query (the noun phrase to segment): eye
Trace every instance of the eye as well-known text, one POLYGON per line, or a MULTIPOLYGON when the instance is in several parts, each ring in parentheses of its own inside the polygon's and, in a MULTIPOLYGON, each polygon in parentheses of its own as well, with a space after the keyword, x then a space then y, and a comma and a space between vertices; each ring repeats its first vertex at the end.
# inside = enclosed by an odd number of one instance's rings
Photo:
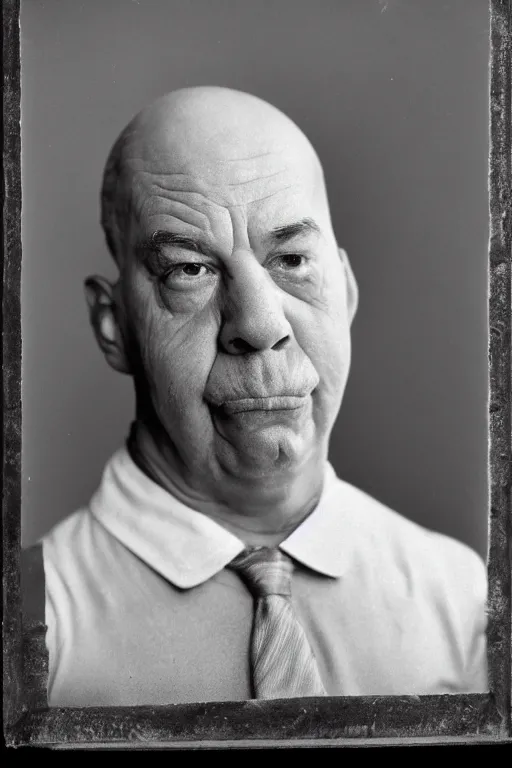
POLYGON ((193 262, 184 262, 174 266, 162 276, 162 281, 168 288, 192 287, 203 283, 209 278, 213 276, 213 270, 204 264, 193 262))
POLYGON ((178 266, 172 270, 172 274, 178 276, 182 275, 188 278, 193 277, 198 277, 202 276, 208 272, 206 266, 198 263, 185 263, 178 266))
POLYGON ((171 277, 175 279, 183 279, 188 280, 205 276, 211 272, 204 264, 189 262, 187 263, 178 264, 166 273, 164 279, 168 279, 171 277))
POLYGON ((314 280, 316 272, 315 259, 314 254, 308 253, 282 253, 273 255, 267 267, 270 274, 275 281, 283 286, 296 286, 305 284, 309 284, 314 280))
POLYGON ((275 261, 278 263, 275 265, 284 269, 296 269, 304 265, 305 261, 306 261, 305 257, 299 254, 282 254, 277 257, 275 261))

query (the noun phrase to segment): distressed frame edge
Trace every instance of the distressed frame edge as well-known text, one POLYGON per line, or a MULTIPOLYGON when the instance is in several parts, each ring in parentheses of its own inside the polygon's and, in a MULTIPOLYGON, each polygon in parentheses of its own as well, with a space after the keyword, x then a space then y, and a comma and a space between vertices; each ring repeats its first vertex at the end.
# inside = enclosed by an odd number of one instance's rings
POLYGON ((83 746, 94 743, 129 744, 144 744, 148 749, 154 743, 198 745, 202 742, 224 744, 232 741, 249 740, 255 743, 273 740, 276 744, 306 742, 316 739, 341 744, 377 740, 391 744, 399 744, 410 739, 422 740, 428 738, 449 743, 454 739, 494 741, 508 738, 492 694, 449 694, 433 696, 326 697, 289 700, 213 702, 152 707, 55 708, 29 712, 21 719, 14 734, 17 745, 65 745, 83 746))
POLYGON ((20 559, 21 463, 21 306, 20 298, 21 277, 21 168, 19 0, 4 0, 2 7, 3 32, 2 37, 3 101, 2 140, 2 303, 1 313, 2 331, 2 384, 3 414, 1 450, 2 456, 3 610, 4 692, 3 713, 7 731, 23 712, 22 659, 22 626, 20 608, 20 587, 19 564, 20 559))
POLYGON ((512 396, 511 377, 511 325, 512 317, 511 284, 512 229, 511 96, 512 83, 511 62, 512 24, 512 0, 491 0, 490 34, 489 147, 489 321, 489 458, 490 488, 488 564, 489 588, 488 602, 489 624, 488 635, 489 685, 508 732, 512 733, 511 708, 512 674, 511 605, 512 564, 511 527, 512 436, 511 431, 512 396))
MULTIPOLYGON (((20 287, 21 251, 20 51, 19 28, 20 0, 3 0, 3 197, 2 385, 4 404, 2 451, 4 579, 4 650, 8 662, 4 667, 4 717, 6 742, 12 746, 52 746, 56 748, 119 748, 123 744, 146 748, 204 748, 249 745, 296 746, 365 746, 391 744, 509 742, 512 735, 511 710, 511 687, 510 523, 511 393, 510 350, 510 254, 511 250, 510 85, 511 0, 490 0, 490 202, 489 281, 490 467, 491 481, 489 571, 493 587, 489 603, 492 643, 489 653, 491 694, 408 697, 338 697, 312 705, 312 699, 284 703, 268 702, 248 705, 268 718, 283 713, 296 720, 301 709, 309 720, 316 714, 326 715, 331 702, 335 702, 336 720, 349 705, 353 714, 364 714, 357 723, 334 726, 345 731, 336 737, 308 737, 308 727, 302 735, 270 738, 264 732, 255 735, 222 733, 215 720, 216 707, 234 715, 233 709, 247 710, 246 701, 148 708, 34 709, 41 691, 27 690, 27 682, 23 680, 23 654, 19 581, 21 474, 21 348, 20 287), (169 732, 176 714, 194 719, 186 725, 193 731, 201 714, 211 718, 209 738, 198 738, 195 732, 185 737, 169 732), (148 727, 163 716, 162 740, 146 739, 135 729, 125 733, 118 719, 129 714, 140 724, 142 718, 148 727), (78 740, 51 737, 60 720, 77 729, 78 740), (375 730, 376 712, 392 712, 391 723, 375 730), (466 711, 473 711, 471 729, 460 733, 466 711), (434 717, 425 722, 435 706, 434 717), (109 730, 111 738, 101 739, 109 730), (426 733, 432 725, 436 732, 426 733)), ((24 633, 24 640, 35 634, 33 626, 24 633)))

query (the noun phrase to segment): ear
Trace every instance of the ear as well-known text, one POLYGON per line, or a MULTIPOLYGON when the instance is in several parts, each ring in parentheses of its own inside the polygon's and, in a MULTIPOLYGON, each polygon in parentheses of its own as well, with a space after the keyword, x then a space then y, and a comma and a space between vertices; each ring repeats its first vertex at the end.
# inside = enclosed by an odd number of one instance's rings
POLYGON ((347 254, 343 249, 339 248, 340 257, 346 273, 347 299, 347 305, 349 318, 349 322, 351 325, 356 313, 359 301, 359 292, 356 279, 351 267, 347 254))
POLYGON ((116 371, 127 374, 131 372, 128 362, 122 334, 118 322, 116 314, 116 306, 114 294, 114 288, 108 280, 97 276, 90 276, 84 283, 86 299, 88 305, 91 324, 93 328, 97 342, 109 365, 116 371))

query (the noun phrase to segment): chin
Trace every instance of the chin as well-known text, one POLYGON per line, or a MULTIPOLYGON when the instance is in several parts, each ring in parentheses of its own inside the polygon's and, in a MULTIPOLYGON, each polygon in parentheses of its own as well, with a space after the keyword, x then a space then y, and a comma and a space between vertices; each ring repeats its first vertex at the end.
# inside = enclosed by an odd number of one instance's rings
POLYGON ((277 482, 289 481, 302 471, 304 467, 315 452, 312 448, 310 442, 305 440, 304 436, 296 434, 284 428, 275 428, 248 435, 245 439, 234 442, 221 439, 217 452, 219 464, 231 477, 241 480, 265 480, 277 482))

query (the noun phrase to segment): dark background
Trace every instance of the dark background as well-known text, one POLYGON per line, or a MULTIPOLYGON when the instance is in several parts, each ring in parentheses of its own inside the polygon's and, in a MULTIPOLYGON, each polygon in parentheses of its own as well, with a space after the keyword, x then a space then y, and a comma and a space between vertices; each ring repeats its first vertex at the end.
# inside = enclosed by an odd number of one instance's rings
POLYGON ((88 321, 81 282, 89 273, 115 274, 99 226, 99 189, 103 164, 114 139, 132 115, 152 99, 174 88, 203 84, 223 85, 252 92, 281 108, 308 134, 324 163, 336 233, 350 257, 361 291, 360 309, 353 328, 353 367, 342 410, 332 439, 331 460, 340 475, 413 520, 456 537, 486 556, 488 489, 487 477, 488 11, 486 0, 95 0, 77 1, 21 0, 23 218, 22 320, 23 340, 23 541, 28 546, 57 521, 85 502, 96 487, 105 461, 124 439, 133 411, 131 381, 109 370, 96 347, 88 321))

